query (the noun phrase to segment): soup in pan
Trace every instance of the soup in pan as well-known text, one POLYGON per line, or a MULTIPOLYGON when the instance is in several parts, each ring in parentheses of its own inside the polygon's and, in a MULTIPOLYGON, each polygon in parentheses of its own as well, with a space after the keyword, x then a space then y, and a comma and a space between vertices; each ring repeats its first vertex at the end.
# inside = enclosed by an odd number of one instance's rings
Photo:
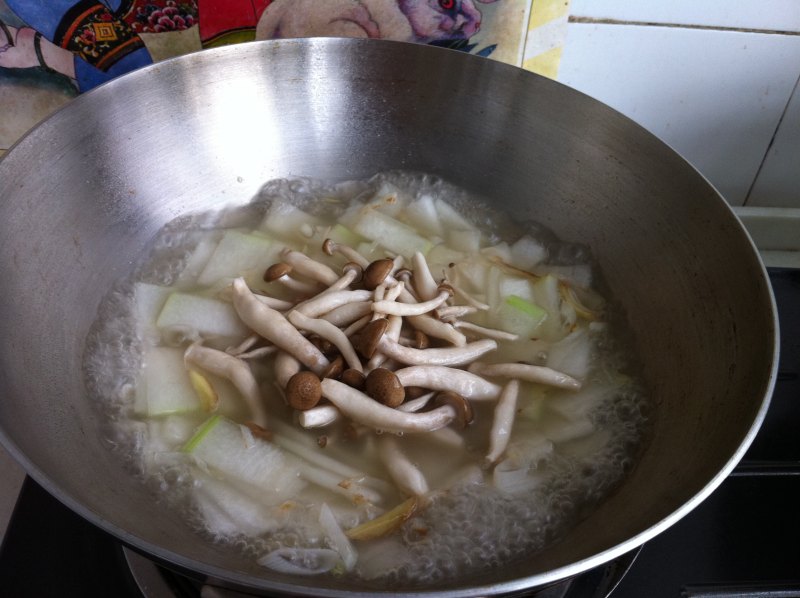
POLYGON ((584 247, 560 241, 535 223, 513 221, 449 184, 430 176, 390 173, 365 181, 331 184, 305 179, 272 181, 252 204, 218 213, 184 217, 165 227, 134 274, 110 291, 88 340, 84 367, 92 396, 108 418, 108 438, 147 483, 209 541, 222 542, 266 568, 301 575, 335 574, 422 584, 478 571, 544 548, 603 498, 632 466, 646 426, 646 399, 620 341, 623 336, 584 247))

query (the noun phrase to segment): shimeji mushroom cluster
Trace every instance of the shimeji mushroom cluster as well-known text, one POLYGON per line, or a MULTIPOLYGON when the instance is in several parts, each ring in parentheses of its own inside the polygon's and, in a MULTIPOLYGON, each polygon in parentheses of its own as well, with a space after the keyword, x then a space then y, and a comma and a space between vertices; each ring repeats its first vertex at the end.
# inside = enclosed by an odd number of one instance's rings
MULTIPOLYGON (((322 247, 326 254, 342 253, 350 259, 338 275, 331 267, 292 250, 284 251, 284 261, 270 267, 264 275, 267 282, 278 282, 307 296, 285 311, 274 309, 250 290, 242 277, 233 282, 233 305, 243 322, 280 353, 275 372, 289 405, 298 411, 302 427, 322 427, 344 417, 355 423, 381 432, 416 433, 435 431, 455 422, 462 427, 472 422, 471 401, 498 400, 488 459, 495 460, 502 452, 512 426, 520 379, 577 390, 581 383, 567 375, 542 366, 515 363, 487 365, 478 360, 497 348, 497 340, 491 337, 470 341, 459 330, 457 316, 439 316, 438 309, 466 307, 453 305, 453 288, 444 281, 435 281, 421 252, 413 254, 413 271, 402 269, 402 259, 387 257, 370 262, 351 248, 326 239, 322 247), (412 409, 400 409, 408 395, 418 399, 421 393, 424 400, 415 400, 412 409), (308 279, 319 285, 314 294, 307 297, 308 279), (295 267, 305 280, 291 277, 295 267), (489 379, 508 380, 503 387, 489 379), (432 284, 415 284, 418 279, 432 284), (320 406, 324 398, 329 406, 320 406)), ((515 341, 516 335, 483 327, 473 327, 471 333, 515 341)), ((397 479, 398 473, 392 463, 386 463, 401 488, 411 487, 407 479, 397 479)), ((425 484, 416 484, 414 493, 425 494, 425 484)))
MULTIPOLYGON (((392 532, 454 480, 428 479, 412 454, 416 437, 455 449, 470 465, 460 478, 491 475, 497 487, 516 493, 526 486, 528 466, 512 457, 517 439, 512 433, 530 404, 525 394, 532 386, 557 389, 558 404, 577 405, 589 367, 588 324, 596 320, 603 301, 587 287, 587 265, 567 268, 545 264, 542 246, 526 235, 510 246, 489 238, 446 205, 425 196, 410 200, 397 218, 382 212, 397 196, 377 194, 378 200, 353 206, 335 226, 281 202, 275 202, 257 230, 229 229, 215 232, 195 248, 177 282, 168 288, 139 283, 136 293, 139 312, 150 310, 141 335, 154 338, 146 353, 141 393, 160 404, 139 409, 155 423, 165 414, 181 414, 186 405, 164 389, 185 385, 206 413, 242 402, 247 412, 232 418, 214 416, 196 429, 196 406, 187 409, 192 427, 179 440, 208 496, 206 510, 213 514, 219 505, 229 502, 229 516, 256 537, 276 528, 285 501, 292 501, 307 483, 344 498, 360 512, 354 520, 329 502, 348 540, 370 540, 392 532), (367 460, 347 464, 333 455, 341 444, 374 448, 367 460), (207 472, 264 491, 254 504, 246 493, 235 497, 207 472), (242 400, 218 399, 219 378, 227 380, 242 400), (363 472, 367 461, 380 464, 391 483, 363 472), (189 384, 173 379, 174 369, 188 370, 189 384), (387 510, 389 496, 406 500, 387 510), (471 426, 477 413, 488 422, 471 426), (181 354, 184 368, 174 367, 181 354)), ((318 520, 350 569, 355 557, 324 507, 318 520)), ((579 407, 571 424, 579 435, 587 430, 586 407, 579 407)), ((267 566, 298 572, 285 563, 279 549, 269 555, 267 566)), ((547 432, 534 450, 553 449, 547 432)), ((354 456, 349 448, 337 456, 354 456)))
MULTIPOLYGON (((577 391, 582 385, 577 379, 547 367, 525 363, 484 363, 480 359, 498 348, 498 342, 514 342, 517 334, 468 323, 460 317, 490 307, 472 299, 470 305, 459 303, 453 287, 447 280, 436 280, 423 254, 416 251, 407 270, 400 255, 370 261, 353 248, 326 238, 321 248, 326 256, 343 255, 348 260, 337 273, 335 267, 287 247, 281 254, 282 261, 267 268, 263 281, 291 290, 293 301, 253 292, 242 277, 232 282, 232 303, 241 321, 254 333, 244 344, 226 352, 193 344, 185 352, 185 363, 229 379, 246 400, 252 412, 252 422, 262 434, 270 428, 269 416, 260 401, 258 385, 245 360, 274 353, 274 375, 288 405, 297 411, 297 422, 305 428, 321 428, 346 418, 353 426, 390 434, 434 432, 452 424, 462 429, 473 421, 473 401, 496 401, 486 461, 493 464, 503 454, 512 429, 521 380, 577 391)), ((421 497, 428 492, 428 483, 388 435, 384 437, 379 453, 394 482, 403 493, 421 497)))

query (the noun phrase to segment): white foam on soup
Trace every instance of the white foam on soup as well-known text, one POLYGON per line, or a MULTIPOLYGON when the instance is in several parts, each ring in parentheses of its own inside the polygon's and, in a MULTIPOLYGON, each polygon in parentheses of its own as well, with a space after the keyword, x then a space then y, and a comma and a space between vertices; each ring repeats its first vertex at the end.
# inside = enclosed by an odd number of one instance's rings
MULTIPOLYGON (((311 489, 295 505, 282 505, 272 530, 256 535, 223 526, 196 499, 205 474, 180 449, 187 430, 203 423, 205 414, 145 418, 135 412, 136 384, 143 366, 144 349, 154 339, 142 337, 134 296, 137 282, 163 286, 175 285, 197 244, 225 229, 254 229, 274 202, 287 202, 332 225, 354 203, 368 200, 375 189, 389 181, 411 199, 427 194, 444 200, 483 232, 487 243, 512 242, 522 234, 534 234, 561 266, 586 262, 589 253, 584 247, 560 241, 535 223, 516 223, 461 190, 434 177, 391 172, 366 181, 330 184, 308 179, 279 180, 268 183, 252 204, 242 208, 181 218, 165 227, 130 277, 122 280, 107 294, 87 342, 84 365, 90 396, 104 418, 106 438, 137 477, 152 487, 158 499, 166 503, 212 541, 226 543, 254 561, 260 554, 281 548, 311 548, 328 546, 315 521, 314 510, 325 496, 311 489)), ((471 462, 483 468, 484 483, 466 480, 439 494, 391 538, 357 546, 362 556, 351 575, 397 583, 423 585, 494 568, 546 547, 594 508, 631 470, 647 428, 647 400, 631 371, 635 368, 617 332, 601 326, 592 331, 592 369, 587 385, 618 384, 584 415, 594 431, 589 435, 552 441, 553 449, 526 463, 523 455, 525 492, 504 492, 491 485, 491 472, 482 465, 492 407, 479 407, 477 424, 467 432, 464 452, 446 465, 452 471, 471 462)), ((527 450, 523 433, 535 439, 542 429, 557 428, 564 418, 545 405, 541 416, 518 416, 509 452, 527 450)), ((375 514, 330 497, 341 522, 355 523, 375 514)), ((361 440, 349 445, 339 440, 324 451, 337 456, 364 451, 369 441, 361 440)), ((273 415, 294 426, 290 413, 277 406, 280 398, 272 395, 273 415)), ((389 481, 374 462, 354 457, 354 462, 389 481)), ((519 398, 519 412, 536 412, 536 398, 519 398)), ((256 369, 264 389, 272 388, 269 368, 256 369)), ((436 466, 419 462, 420 469, 434 471, 436 466)), ((326 434, 317 430, 307 434, 310 439, 326 434)), ((181 289, 206 293, 190 286, 181 289)))

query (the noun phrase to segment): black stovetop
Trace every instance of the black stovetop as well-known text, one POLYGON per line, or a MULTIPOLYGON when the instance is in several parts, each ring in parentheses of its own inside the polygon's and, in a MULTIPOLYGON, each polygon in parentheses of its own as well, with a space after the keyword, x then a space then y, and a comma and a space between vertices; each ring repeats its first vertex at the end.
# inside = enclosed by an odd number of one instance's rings
POLYGON ((732 475, 701 505, 673 526, 643 546, 635 563, 611 598, 708 597, 723 598, 798 598, 800 594, 800 271, 770 269, 770 277, 778 306, 781 342, 778 380, 766 418, 754 442, 732 475))
MULTIPOLYGON (((611 598, 652 598, 686 596, 692 598, 777 598, 800 597, 800 388, 800 270, 771 269, 770 276, 778 304, 781 330, 781 351, 779 378, 767 417, 755 441, 735 472, 702 504, 662 534, 645 544, 611 598)), ((80 518, 27 477, 0 551, 0 595, 17 597, 142 596, 128 568, 119 542, 80 518)), ((593 584, 578 584, 582 589, 568 596, 605 598, 608 590, 593 584)))

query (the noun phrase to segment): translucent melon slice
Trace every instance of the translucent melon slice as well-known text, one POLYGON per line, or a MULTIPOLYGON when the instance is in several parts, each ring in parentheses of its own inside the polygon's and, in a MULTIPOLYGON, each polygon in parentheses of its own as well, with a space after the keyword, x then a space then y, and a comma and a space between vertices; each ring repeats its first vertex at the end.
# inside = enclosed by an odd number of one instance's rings
POLYGON ((492 319, 495 326, 505 331, 517 334, 521 337, 529 339, 537 336, 541 326, 548 316, 547 312, 536 304, 516 295, 508 295, 493 313, 492 319))
POLYGON ((214 337, 220 338, 243 339, 249 332, 247 328, 239 319, 232 305, 218 300, 191 294, 178 292, 169 295, 155 324, 161 332, 163 337, 170 337, 173 333, 177 332, 188 338, 192 338, 196 336, 205 338, 214 337))
POLYGON ((428 240, 416 233, 411 227, 388 215, 370 208, 365 208, 360 213, 353 227, 354 232, 370 240, 377 241, 384 247, 393 252, 409 257, 418 251, 424 254, 430 250, 432 244, 428 240))
POLYGON ((279 260, 279 253, 282 245, 268 238, 236 231, 226 231, 197 280, 199 284, 206 286, 221 282, 228 282, 236 277, 254 274, 259 279, 268 267, 279 260))
POLYGON ((409 204, 406 208, 403 214, 404 219, 412 226, 431 235, 441 237, 444 231, 439 220, 438 213, 435 206, 433 197, 427 194, 421 196, 415 201, 409 204))
POLYGON ((286 202, 278 201, 273 201, 264 218, 258 228, 280 238, 289 239, 294 239, 305 236, 303 229, 313 230, 314 227, 323 225, 321 220, 286 202))
POLYGON ((151 347, 145 350, 142 368, 136 388, 135 410, 138 414, 151 417, 173 414, 199 412, 202 407, 201 402, 191 385, 183 360, 183 350, 169 347, 151 347))
POLYGON ((213 471, 218 472, 228 479, 257 488, 265 504, 276 504, 297 494, 305 484, 282 450, 274 444, 248 435, 242 426, 220 416, 211 416, 197 431, 184 447, 184 451, 201 460, 213 471))

